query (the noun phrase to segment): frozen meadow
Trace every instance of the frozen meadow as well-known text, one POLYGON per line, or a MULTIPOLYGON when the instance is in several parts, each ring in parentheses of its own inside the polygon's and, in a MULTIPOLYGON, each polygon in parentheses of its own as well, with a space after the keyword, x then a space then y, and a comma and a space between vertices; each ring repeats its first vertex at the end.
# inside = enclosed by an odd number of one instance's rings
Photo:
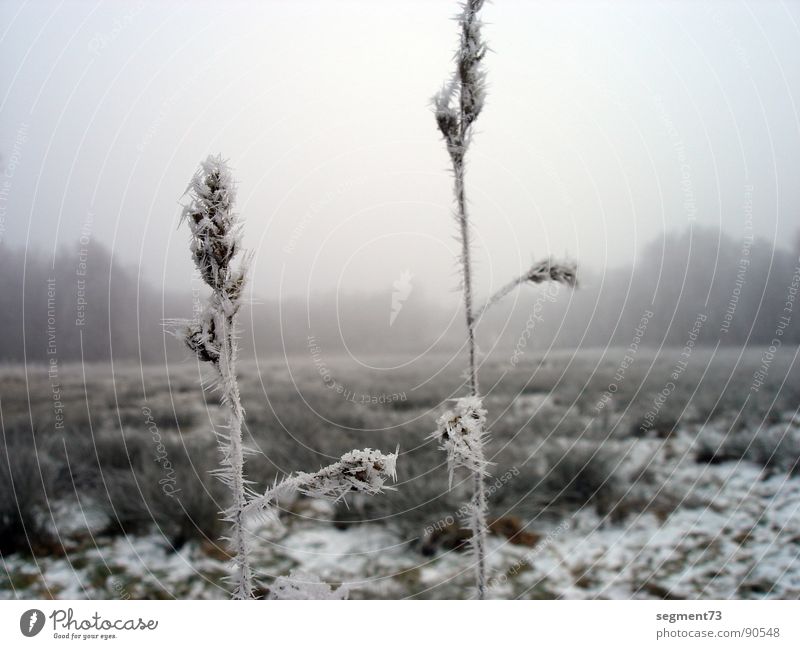
MULTIPOLYGON (((666 400, 659 397, 680 351, 641 352, 610 399, 604 397, 625 350, 535 355, 512 365, 507 358, 488 359, 482 367, 490 416, 487 564, 487 598, 800 598, 800 417, 797 408, 800 383, 790 350, 773 362, 763 391, 750 390, 761 360, 761 350, 732 353, 699 349, 666 400)), ((229 563, 218 514, 225 506, 226 490, 209 474, 219 460, 212 427, 225 421, 212 393, 198 401, 199 367, 190 361, 165 370, 155 367, 64 366, 59 380, 64 426, 56 430, 51 381, 45 366, 18 368, 3 370, 2 540, 1 597, 8 598, 225 598, 229 563)), ((328 359, 339 383, 355 394, 403 394, 405 399, 360 401, 328 387, 307 357, 243 364, 240 371, 246 442, 256 453, 248 458, 249 478, 268 485, 300 466, 315 471, 350 448, 400 448, 396 491, 332 503, 295 493, 279 500, 279 515, 248 524, 257 597, 270 596, 276 578, 292 574, 301 581, 313 574, 334 589, 344 584, 351 598, 474 598, 473 562, 461 518, 470 478, 458 474, 448 492, 448 472, 430 437, 441 405, 463 386, 458 360, 439 356, 394 372, 365 371, 340 358, 328 359)))

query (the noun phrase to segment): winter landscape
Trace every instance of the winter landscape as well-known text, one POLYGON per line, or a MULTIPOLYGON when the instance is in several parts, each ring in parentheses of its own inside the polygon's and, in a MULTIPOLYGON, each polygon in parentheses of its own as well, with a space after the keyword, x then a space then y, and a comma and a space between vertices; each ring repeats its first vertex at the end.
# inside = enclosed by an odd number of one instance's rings
MULTIPOLYGON (((651 421, 649 415, 681 352, 640 353, 621 381, 613 378, 627 352, 618 348, 601 352, 532 354, 512 369, 508 358, 488 361, 483 371, 488 386, 503 378, 485 399, 498 419, 490 422, 490 533, 488 539, 489 597, 510 598, 797 598, 800 593, 800 417, 800 382, 793 349, 787 359, 773 364, 765 389, 747 399, 762 354, 696 351, 687 373, 651 421), (603 399, 609 385, 617 386, 613 398, 603 399)), ((3 597, 112 598, 226 598, 227 555, 217 514, 224 504, 225 492, 209 473, 218 460, 211 426, 223 416, 213 396, 197 400, 198 368, 191 363, 167 373, 156 368, 65 365, 60 382, 67 428, 55 435, 46 421, 36 418, 35 450, 31 445, 29 412, 50 412, 50 383, 45 365, 18 371, 3 371, 3 426, 16 492, 4 490, 3 520, 15 519, 17 502, 23 504, 25 529, 3 531, 3 597)), ((392 372, 337 371, 337 379, 356 395, 380 397, 400 388, 401 399, 373 404, 331 390, 308 360, 244 364, 241 393, 247 412, 246 439, 257 452, 248 459, 249 475, 263 485, 297 466, 321 467, 349 448, 402 446, 395 492, 338 505, 300 496, 281 503, 279 519, 253 526, 253 564, 263 588, 294 570, 310 573, 336 588, 345 583, 352 598, 460 598, 470 591, 472 572, 458 510, 466 484, 462 477, 449 492, 445 465, 429 439, 439 403, 455 393, 462 379, 451 358, 439 357, 411 370, 392 372)))
POLYGON ((797 3, 718 3, 426 2, 56 2, 0 4, 0 344, 0 600, 113 600, 344 600, 800 600, 800 184, 800 57, 797 3))

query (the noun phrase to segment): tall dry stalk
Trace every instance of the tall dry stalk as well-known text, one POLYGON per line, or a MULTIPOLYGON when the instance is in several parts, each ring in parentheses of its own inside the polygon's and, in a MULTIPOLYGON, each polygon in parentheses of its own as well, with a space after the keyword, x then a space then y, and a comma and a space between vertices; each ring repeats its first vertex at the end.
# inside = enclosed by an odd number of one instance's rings
MULTIPOLYGON (((479 400, 473 300, 470 230, 465 189, 465 158, 471 141, 472 127, 483 107, 485 96, 485 74, 481 65, 487 49, 481 35, 481 23, 477 15, 485 0, 467 0, 458 19, 461 29, 460 45, 456 55, 456 71, 450 80, 434 98, 436 121, 445 141, 453 169, 456 210, 461 246, 460 262, 469 354, 468 376, 472 405, 478 410, 482 410, 479 400)), ((483 451, 483 431, 478 431, 478 437, 470 447, 470 456, 465 462, 473 468, 473 496, 470 505, 470 527, 472 531, 472 547, 476 560, 476 578, 479 599, 484 597, 486 585, 485 569, 486 501, 483 476, 487 467, 483 451)), ((451 476, 453 468, 461 462, 449 451, 451 476)), ((460 410, 467 412, 465 404, 460 410)))
MULTIPOLYGON (((249 515, 255 513, 277 516, 278 497, 294 492, 336 501, 353 492, 375 495, 382 492, 387 481, 395 478, 395 468, 398 452, 388 455, 372 449, 354 450, 342 456, 340 460, 314 473, 297 472, 258 495, 245 477, 242 432, 244 413, 240 398, 236 369, 236 322, 246 278, 246 262, 235 269, 232 264, 239 253, 241 234, 240 217, 233 211, 235 188, 231 172, 221 156, 208 156, 190 182, 187 192, 190 199, 182 214, 191 231, 191 250, 194 262, 202 278, 212 291, 204 311, 195 321, 183 324, 180 335, 200 360, 214 366, 223 404, 228 407, 227 433, 218 435, 222 454, 221 469, 215 472, 231 490, 231 505, 223 511, 224 519, 230 524, 231 532, 227 539, 231 544, 234 568, 232 596, 236 599, 253 598, 253 582, 245 524, 249 515)), ((275 587, 283 592, 282 598, 302 594, 304 584, 296 579, 291 589, 282 581, 275 587)), ((326 591, 317 580, 310 580, 306 595, 319 596, 326 591)), ((332 597, 346 597, 346 589, 339 588, 332 597)))
POLYGON ((452 164, 457 221, 461 246, 460 266, 468 343, 468 378, 470 395, 457 401, 456 406, 437 419, 437 430, 431 435, 447 453, 451 484, 454 470, 459 467, 466 467, 473 474, 473 493, 469 505, 468 524, 472 533, 471 547, 475 557, 475 574, 478 599, 484 599, 486 592, 486 521, 487 503, 484 482, 488 466, 484 448, 487 437, 485 426, 487 413, 479 393, 476 340, 475 335, 476 324, 485 311, 522 283, 529 282, 536 284, 546 281, 558 281, 575 286, 575 264, 558 262, 549 259, 535 263, 529 271, 504 286, 476 311, 474 307, 470 237, 470 226, 465 189, 465 163, 472 136, 473 125, 483 109, 486 95, 485 73, 482 63, 488 48, 481 34, 482 23, 478 15, 484 4, 484 0, 465 0, 458 18, 461 33, 454 74, 433 100, 437 125, 442 134, 452 164))
POLYGON ((187 325, 184 332, 186 342, 200 360, 212 364, 216 371, 222 402, 228 409, 226 433, 217 432, 222 454, 221 469, 216 473, 231 491, 231 504, 224 512, 224 518, 229 524, 234 567, 233 582, 233 598, 246 599, 253 596, 252 577, 243 511, 247 501, 247 483, 244 473, 244 450, 241 431, 244 418, 236 372, 237 345, 236 340, 236 316, 239 310, 246 277, 246 263, 236 270, 232 265, 239 251, 241 232, 239 217, 233 210, 235 198, 235 186, 228 166, 220 156, 208 156, 192 179, 187 191, 190 201, 184 208, 182 219, 188 223, 191 233, 191 250, 194 262, 202 278, 212 291, 205 309, 197 320, 187 325))

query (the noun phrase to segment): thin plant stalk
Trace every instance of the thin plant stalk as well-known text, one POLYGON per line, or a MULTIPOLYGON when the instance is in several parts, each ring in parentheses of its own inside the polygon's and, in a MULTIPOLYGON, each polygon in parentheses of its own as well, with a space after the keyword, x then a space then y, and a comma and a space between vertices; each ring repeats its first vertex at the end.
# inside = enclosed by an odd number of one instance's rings
MULTIPOLYGON (((241 228, 239 217, 233 210, 235 187, 227 163, 219 156, 208 156, 194 176, 187 191, 191 201, 184 207, 182 220, 187 221, 191 232, 191 249, 194 262, 204 281, 212 290, 204 310, 195 321, 181 323, 180 336, 201 362, 211 363, 216 371, 222 402, 227 409, 226 434, 217 433, 222 454, 221 468, 214 473, 231 489, 231 505, 223 511, 224 520, 229 523, 233 566, 233 599, 251 599, 254 593, 246 524, 249 514, 256 512, 277 516, 276 502, 279 495, 297 491, 315 497, 337 500, 356 492, 372 495, 382 493, 388 480, 396 480, 395 467, 399 449, 392 455, 369 449, 349 451, 337 462, 314 473, 299 472, 276 484, 262 495, 257 494, 245 476, 245 448, 241 439, 245 413, 241 402, 236 367, 237 354, 236 321, 246 277, 247 260, 236 269, 233 263, 240 250, 241 228)), ((291 589, 286 581, 272 585, 282 598, 301 595, 338 599, 346 596, 346 588, 331 593, 316 578, 307 580, 308 588, 302 588, 302 579, 291 580, 291 589)))
POLYGON ((226 463, 228 463, 232 504, 225 516, 231 525, 231 541, 233 548, 233 559, 235 568, 233 578, 234 588, 233 599, 249 599, 253 597, 252 578, 249 559, 249 548, 246 535, 244 509, 247 503, 242 430, 244 411, 241 402, 236 372, 236 345, 232 318, 230 324, 218 315, 218 324, 223 330, 220 364, 221 384, 223 388, 222 400, 228 407, 226 463))
POLYGON ((433 100, 436 120, 452 163, 457 220, 461 245, 460 266, 468 342, 468 378, 470 395, 457 400, 456 406, 437 419, 437 430, 431 435, 447 453, 451 486, 453 471, 459 467, 467 468, 473 476, 473 490, 466 522, 472 532, 471 545, 475 558, 477 597, 484 600, 486 593, 486 567, 487 501, 484 481, 488 464, 485 457, 486 429, 486 413, 479 392, 475 327, 485 312, 522 283, 538 284, 554 280, 573 287, 577 284, 575 263, 556 261, 550 258, 537 262, 524 274, 505 285, 477 310, 474 305, 473 276, 470 241, 470 226, 465 189, 465 161, 471 140, 473 124, 483 109, 486 93, 485 74, 482 63, 488 48, 481 35, 482 23, 478 16, 485 0, 465 0, 458 19, 461 30, 459 47, 456 54, 456 71, 433 100))
POLYGON ((244 470, 244 449, 242 439, 244 412, 241 402, 236 371, 236 319, 246 278, 246 263, 236 270, 232 265, 240 247, 240 218, 233 210, 236 192, 232 176, 226 162, 219 156, 209 156, 201 165, 187 189, 190 201, 184 208, 182 220, 188 221, 191 233, 191 251, 196 266, 203 280, 212 290, 204 311, 197 320, 186 325, 181 332, 185 341, 201 361, 211 363, 216 371, 222 402, 228 410, 226 434, 218 434, 222 456, 221 469, 215 472, 231 491, 231 505, 223 511, 224 518, 230 525, 230 535, 227 539, 231 545, 234 570, 232 577, 234 599, 248 599, 254 597, 244 516, 244 509, 247 502, 247 483, 244 470))
MULTIPOLYGON (((465 175, 464 155, 453 159, 454 182, 461 244, 461 267, 465 318, 468 338, 468 371, 470 396, 477 397, 479 393, 475 333, 475 319, 473 311, 472 270, 469 219, 464 185, 465 175)), ((473 493, 470 511, 470 528, 473 534, 472 541, 476 564, 476 584, 479 599, 484 599, 486 587, 486 519, 485 514, 487 506, 483 473, 475 472, 473 476, 473 493)), ((464 119, 463 95, 460 102, 461 124, 461 142, 467 142, 469 126, 464 119)))
MULTIPOLYGON (((475 335, 475 320, 473 311, 472 272, 468 218, 464 188, 464 166, 462 158, 458 166, 454 165, 456 191, 462 248, 461 257, 465 314, 468 342, 468 368, 470 396, 477 397, 479 393, 475 335)), ((486 514, 487 505, 485 492, 484 475, 480 472, 473 472, 473 494, 470 509, 470 528, 473 534, 471 543, 475 554, 476 568, 476 582, 479 600, 484 598, 486 587, 486 514)))
POLYGON ((558 260, 551 258, 546 258, 535 263, 525 273, 510 281, 495 292, 476 312, 474 318, 475 322, 479 321, 483 314, 519 286, 526 283, 539 284, 552 281, 562 283, 572 288, 577 287, 577 268, 575 262, 558 260))
MULTIPOLYGON (((454 179, 454 190, 461 248, 460 256, 462 286, 469 353, 468 376, 470 396, 475 398, 479 396, 473 303, 472 265, 470 239, 470 227, 465 189, 465 159, 471 139, 472 126, 483 108, 485 93, 485 77, 481 62, 487 50, 481 36, 481 23, 477 15, 485 0, 466 0, 458 19, 461 29, 460 45, 456 55, 456 71, 451 79, 434 99, 437 123, 444 137, 451 160, 454 179)), ((471 544, 475 556, 478 599, 484 599, 486 589, 486 500, 483 469, 485 465, 482 442, 470 450, 477 454, 477 463, 482 469, 473 473, 473 494, 470 505, 469 523, 472 534, 471 544)))

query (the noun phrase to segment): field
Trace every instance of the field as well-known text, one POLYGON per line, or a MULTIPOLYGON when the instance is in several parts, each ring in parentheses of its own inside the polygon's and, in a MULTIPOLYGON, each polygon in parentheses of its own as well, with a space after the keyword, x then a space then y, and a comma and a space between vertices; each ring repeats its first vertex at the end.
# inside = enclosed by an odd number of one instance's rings
MULTIPOLYGON (((490 356, 481 367, 481 387, 489 413, 491 439, 489 596, 495 598, 800 598, 800 381, 795 348, 786 347, 764 368, 764 351, 676 350, 638 351, 632 356, 622 349, 490 356)), ((223 423, 212 385, 202 391, 199 367, 190 361, 168 367, 123 365, 12 366, 0 370, 0 410, 4 443, 0 449, 0 598, 225 598, 226 553, 217 513, 225 504, 226 491, 210 473, 219 463, 213 427, 223 423)), ((471 598, 473 574, 458 511, 469 490, 467 475, 458 475, 450 491, 444 456, 428 438, 445 401, 463 393, 463 358, 436 356, 376 363, 319 355, 241 363, 249 478, 261 486, 297 469, 315 470, 352 448, 400 449, 396 491, 333 505, 300 497, 283 503, 280 520, 253 523, 255 562, 262 596, 278 576, 300 569, 336 586, 346 584, 352 598, 471 598)))

